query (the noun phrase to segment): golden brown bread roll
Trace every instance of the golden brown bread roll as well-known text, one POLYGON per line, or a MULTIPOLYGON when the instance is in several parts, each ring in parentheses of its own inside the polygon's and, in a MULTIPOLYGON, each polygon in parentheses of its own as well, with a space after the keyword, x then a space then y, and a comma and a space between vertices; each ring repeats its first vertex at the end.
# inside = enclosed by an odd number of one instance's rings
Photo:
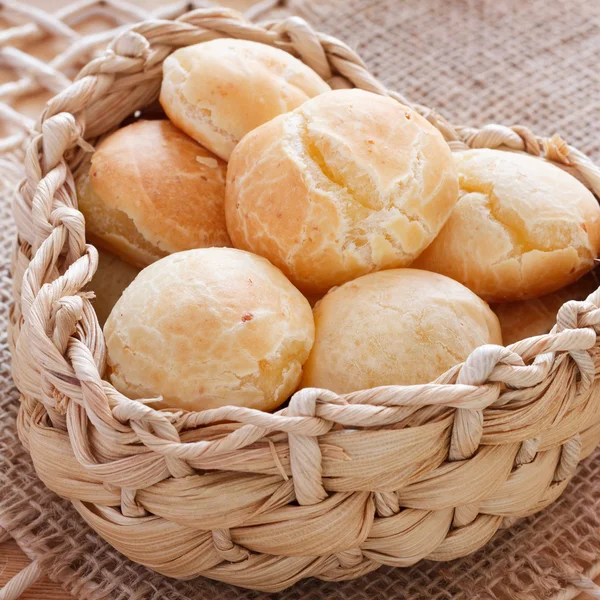
POLYGON ((179 49, 164 61, 160 101, 166 113, 173 123, 224 160, 228 160, 234 147, 245 134, 275 117, 298 107, 310 98, 331 89, 313 70, 285 51, 260 43, 236 39, 219 39, 179 49))
POLYGON ((103 326, 111 311, 115 304, 121 296, 123 292, 135 278, 140 271, 135 267, 123 261, 119 257, 99 249, 99 261, 97 271, 86 289, 95 293, 95 297, 92 301, 100 325, 103 326))
POLYGON ((366 275, 330 291, 314 308, 315 326, 315 343, 304 368, 302 387, 328 388, 340 394, 378 386, 398 384, 403 385, 429 383, 456 364, 461 362, 478 346, 489 343, 501 344, 500 326, 497 318, 486 303, 458 282, 437 274, 413 269, 394 269, 366 275))
POLYGON ((525 154, 484 149, 455 153, 455 159, 458 167, 460 184, 460 198, 450 218, 438 236, 414 263, 415 267, 442 273, 459 281, 489 302, 497 302, 531 298, 549 293, 569 284, 591 269, 600 249, 600 207, 591 192, 571 175, 546 161, 525 154))
POLYGON ((557 314, 562 305, 571 300, 583 301, 600 286, 597 269, 595 269, 574 283, 566 287, 548 295, 523 301, 497 304, 490 306, 498 317, 502 332, 503 343, 509 345, 520 340, 548 333, 556 323, 557 314))
POLYGON ((432 240, 445 222, 457 200, 458 190, 457 176, 450 150, 439 132, 417 113, 390 98, 359 90, 339 90, 316 96, 294 111, 276 118, 248 134, 234 150, 228 168, 226 202, 227 227, 234 245, 266 257, 277 266, 306 294, 321 294, 333 287, 372 271, 408 265, 432 240))
POLYGON ((223 206, 225 189, 226 164, 175 127, 168 120, 138 121, 118 130, 103 141, 93 155, 89 172, 78 178, 78 191, 79 207, 86 219, 86 230, 91 241, 136 266, 141 268, 170 253, 192 248, 231 245, 226 229, 223 206))
POLYGON ((133 398, 162 396, 167 405, 195 411, 227 405, 238 405, 265 410, 275 409, 297 388, 305 362, 314 341, 314 323, 310 306, 300 292, 266 259, 236 249, 211 248, 192 250, 171 255, 145 268, 117 302, 104 327, 107 349, 110 380, 117 389, 133 398))

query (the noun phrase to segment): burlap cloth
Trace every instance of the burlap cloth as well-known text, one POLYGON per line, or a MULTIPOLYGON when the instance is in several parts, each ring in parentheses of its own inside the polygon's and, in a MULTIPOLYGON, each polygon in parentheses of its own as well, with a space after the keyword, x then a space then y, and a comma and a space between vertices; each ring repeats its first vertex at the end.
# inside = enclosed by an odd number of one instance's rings
MULTIPOLYGON (((481 125, 490 122, 527 125, 540 135, 558 134, 600 161, 600 75, 597 68, 600 51, 600 2, 596 0, 446 0, 326 0, 292 4, 271 14, 276 17, 293 10, 308 19, 316 28, 335 35, 359 50, 370 68, 386 85, 441 112, 456 124, 481 125)), ((281 599, 306 598, 317 600, 328 598, 469 599, 508 598, 515 599, 568 598, 574 596, 578 572, 594 577, 600 569, 600 450, 582 464, 565 494, 552 507, 497 534, 484 549, 467 558, 444 564, 423 562, 410 569, 383 568, 355 581, 332 584, 309 579, 278 595, 281 599)), ((11 382, 6 327, 10 302, 9 257, 13 236, 9 205, 11 185, 19 173, 0 165, 5 184, 0 200, 0 331, 0 523, 32 558, 38 560, 50 576, 79 598, 142 599, 233 599, 265 596, 202 579, 185 582, 171 581, 127 560, 87 527, 68 503, 46 490, 36 477, 31 462, 15 435, 18 395, 11 382)))

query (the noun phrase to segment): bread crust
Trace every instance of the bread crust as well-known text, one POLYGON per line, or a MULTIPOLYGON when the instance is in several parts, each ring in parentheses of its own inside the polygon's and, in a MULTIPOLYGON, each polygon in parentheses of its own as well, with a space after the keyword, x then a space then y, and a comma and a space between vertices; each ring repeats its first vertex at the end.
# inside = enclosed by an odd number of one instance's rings
POLYGON ((593 268, 600 249, 600 208, 593 194, 570 174, 542 159, 519 153, 485 149, 478 149, 455 153, 460 183, 460 198, 448 221, 438 236, 414 263, 415 267, 435 271, 456 279, 490 302, 522 300, 545 295, 568 285, 593 268))
POLYGON ((330 90, 329 86, 317 73, 287 52, 261 43, 236 39, 218 39, 179 49, 164 60, 160 101, 166 113, 173 123, 224 160, 228 160, 236 144, 249 132, 279 115, 293 110, 310 98, 330 90))
POLYGON ((449 148, 439 132, 417 113, 389 98, 359 90, 337 90, 314 98, 292 112, 278 117, 248 134, 234 150, 228 168, 226 199, 226 217, 228 230, 235 246, 263 255, 281 269, 306 294, 323 294, 332 287, 373 271, 409 265, 436 236, 459 198, 456 170, 449 148))
POLYGON ((225 405, 238 405, 269 411, 280 405, 298 386, 304 364, 314 341, 314 321, 309 303, 281 272, 265 259, 239 250, 224 248, 206 248, 173 254, 145 268, 125 291, 113 309, 104 327, 108 356, 109 379, 117 389, 133 398, 163 396, 165 405, 198 411, 225 405))
POLYGON ((477 347, 487 343, 502 344, 498 319, 486 303, 458 282, 434 273, 409 268, 388 270, 364 276, 330 291, 314 307, 315 329, 315 342, 309 358, 305 365, 302 387, 320 387, 343 393, 385 385, 407 385, 429 383, 456 364, 460 363, 477 347))
POLYGON ((86 228, 91 240, 135 266, 142 268, 170 253, 193 248, 231 245, 225 224, 224 207, 226 164, 166 120, 137 122, 116 131, 101 143, 92 158, 89 172, 78 179, 79 206, 86 219, 86 228))

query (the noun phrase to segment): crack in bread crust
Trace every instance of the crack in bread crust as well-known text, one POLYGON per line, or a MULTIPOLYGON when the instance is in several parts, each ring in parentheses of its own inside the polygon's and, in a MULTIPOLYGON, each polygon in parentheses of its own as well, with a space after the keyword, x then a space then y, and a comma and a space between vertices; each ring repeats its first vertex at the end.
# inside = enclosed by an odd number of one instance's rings
MULTIPOLYGON (((398 201, 405 194, 410 193, 410 186, 401 181, 396 181, 390 193, 385 197, 367 172, 352 164, 350 160, 336 164, 334 157, 326 155, 320 147, 318 141, 310 132, 310 118, 301 111, 289 119, 295 123, 296 143, 291 145, 295 156, 300 159, 302 164, 310 168, 315 185, 331 195, 336 200, 336 204, 347 225, 345 239, 340 239, 342 251, 350 249, 359 253, 372 269, 376 269, 376 261, 371 248, 373 239, 379 236, 387 241, 397 256, 408 264, 413 255, 404 249, 401 237, 395 236, 385 227, 386 221, 381 218, 374 222, 374 217, 389 217, 387 222, 398 216, 402 216, 409 223, 416 223, 426 236, 431 234, 431 229, 421 216, 407 211, 398 201), (351 183, 352 175, 365 184, 360 187, 351 183), (348 172, 347 178, 342 175, 343 171, 348 172)), ((413 142, 413 155, 411 159, 411 183, 416 182, 421 189, 421 178, 415 174, 422 170, 422 153, 420 153, 419 144, 423 134, 420 133, 413 142)), ((301 239, 307 234, 304 225, 301 239)))

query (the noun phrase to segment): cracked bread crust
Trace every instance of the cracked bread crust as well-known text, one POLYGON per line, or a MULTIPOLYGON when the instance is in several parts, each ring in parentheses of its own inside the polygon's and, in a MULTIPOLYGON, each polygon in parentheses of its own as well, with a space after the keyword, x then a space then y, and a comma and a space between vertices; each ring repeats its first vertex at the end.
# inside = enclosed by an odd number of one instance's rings
POLYGON ((162 259, 143 270, 125 291, 113 309, 104 327, 108 356, 108 371, 111 383, 121 392, 133 398, 150 398, 162 395, 165 405, 197 411, 227 405, 239 405, 268 411, 276 408, 294 392, 300 382, 302 369, 314 341, 314 321, 309 303, 281 272, 265 259, 243 251, 227 248, 208 248, 176 253, 162 259))
POLYGON ((458 282, 434 273, 412 269, 392 269, 363 276, 331 291, 318 302, 314 309, 316 333, 314 346, 305 365, 302 386, 324 388, 343 393, 385 385, 407 385, 429 383, 453 366, 463 361, 476 347, 487 343, 502 344, 499 321, 487 304, 458 282))
POLYGON ((462 283, 489 302, 524 300, 551 293, 575 281, 592 268, 600 250, 600 207, 591 192, 571 175, 546 161, 523 154, 487 149, 478 149, 455 153, 460 187, 459 200, 448 221, 436 239, 419 257, 413 266, 444 274, 462 283))
POLYGON ((236 148, 229 163, 225 205, 228 230, 234 245, 267 257, 306 294, 322 294, 332 287, 373 271, 409 265, 433 239, 448 217, 458 198, 457 174, 450 150, 439 132, 418 114, 392 99, 359 90, 338 90, 313 98, 291 113, 278 117, 247 135, 236 148))
POLYGON ((218 39, 179 49, 164 60, 160 102, 171 121, 188 134, 224 160, 229 160, 232 150, 245 134, 279 115, 293 110, 310 98, 330 90, 329 85, 313 70, 287 52, 264 44, 245 40, 218 39))

